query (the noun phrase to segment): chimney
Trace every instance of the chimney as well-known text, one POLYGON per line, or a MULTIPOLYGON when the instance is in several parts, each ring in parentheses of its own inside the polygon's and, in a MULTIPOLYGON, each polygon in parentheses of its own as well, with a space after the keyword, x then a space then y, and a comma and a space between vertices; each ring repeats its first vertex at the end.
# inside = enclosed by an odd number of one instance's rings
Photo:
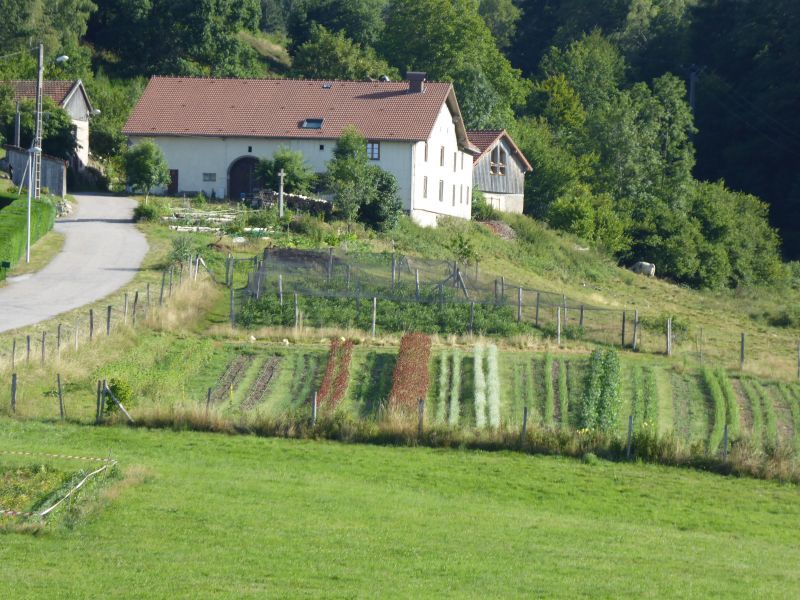
POLYGON ((409 93, 425 93, 426 72, 407 72, 406 76, 409 82, 409 93))

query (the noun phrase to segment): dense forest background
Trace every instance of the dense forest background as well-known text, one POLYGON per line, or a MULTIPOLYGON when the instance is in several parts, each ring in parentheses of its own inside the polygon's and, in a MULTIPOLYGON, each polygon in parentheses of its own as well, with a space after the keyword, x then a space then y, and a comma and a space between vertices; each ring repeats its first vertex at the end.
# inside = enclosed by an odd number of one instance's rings
MULTIPOLYGON (((0 0, 1 80, 35 76, 34 43, 46 43, 48 78, 82 77, 101 115, 92 120, 92 150, 99 167, 112 173, 126 144, 119 131, 149 76, 157 74, 236 77, 399 78, 409 69, 428 71, 429 79, 454 81, 468 128, 508 128, 535 167, 526 189, 526 212, 603 247, 623 261, 654 260, 660 272, 689 285, 716 288, 787 281, 791 269, 779 260, 800 258, 800 3, 795 0, 289 0, 0 0), (51 58, 68 53, 70 61, 57 66, 51 58)), ((13 106, 0 87, 0 136, 8 134, 13 106)))

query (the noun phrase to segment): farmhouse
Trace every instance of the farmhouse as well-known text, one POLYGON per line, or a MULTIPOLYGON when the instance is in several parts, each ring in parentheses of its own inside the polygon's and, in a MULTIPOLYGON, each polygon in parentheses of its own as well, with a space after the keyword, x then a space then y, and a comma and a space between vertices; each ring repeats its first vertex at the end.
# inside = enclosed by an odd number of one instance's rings
POLYGON ((479 152, 469 141, 452 84, 426 81, 425 73, 408 73, 408 82, 377 81, 266 80, 152 77, 123 130, 133 144, 145 138, 153 139, 163 150, 172 176, 166 192, 172 194, 203 192, 221 197, 240 198, 259 188, 253 172, 259 159, 269 158, 281 147, 301 152, 309 166, 318 173, 324 173, 337 139, 347 126, 353 126, 366 138, 368 159, 396 176, 404 209, 421 225, 435 225, 440 215, 470 218, 473 157, 479 152))
POLYGON ((481 152, 474 157, 473 174, 473 186, 483 192, 488 203, 494 208, 501 211, 522 214, 524 205, 524 178, 533 168, 505 130, 478 130, 468 132, 469 139, 481 152))
MULTIPOLYGON (((43 82, 43 96, 50 98, 70 115, 73 126, 73 133, 77 142, 77 146, 72 166, 80 170, 88 165, 90 148, 89 143, 89 121, 94 111, 85 88, 81 80, 69 81, 52 80, 43 82)), ((27 100, 36 102, 36 80, 14 80, 0 82, 0 84, 11 88, 15 101, 27 100)))

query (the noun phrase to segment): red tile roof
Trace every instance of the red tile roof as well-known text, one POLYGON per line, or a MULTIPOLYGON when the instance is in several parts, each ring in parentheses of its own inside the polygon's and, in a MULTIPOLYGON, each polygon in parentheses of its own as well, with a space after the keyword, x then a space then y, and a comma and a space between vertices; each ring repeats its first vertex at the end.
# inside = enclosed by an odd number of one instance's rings
MULTIPOLYGON (((69 94, 78 81, 67 81, 53 80, 53 81, 43 81, 43 95, 52 99, 56 104, 61 105, 69 94)), ((0 85, 7 85, 12 89, 15 101, 22 100, 36 100, 36 80, 12 80, 10 81, 1 81, 0 85)))
MULTIPOLYGON (((384 82, 183 78, 152 77, 123 130, 124 134, 144 136, 216 136, 337 139, 347 125, 354 125, 367 139, 415 141, 427 140, 442 106, 446 103, 457 112, 458 108, 451 83, 426 82, 424 93, 409 93, 409 82, 384 82), (324 119, 321 129, 304 129, 299 126, 305 119, 324 119)), ((462 144, 468 145, 464 131, 462 144)))
POLYGON ((475 155, 473 159, 473 164, 477 164, 483 157, 495 144, 500 138, 505 138, 512 151, 513 155, 525 166, 528 172, 532 171, 532 167, 522 152, 517 146, 509 134, 504 130, 469 130, 467 134, 471 143, 480 150, 480 154, 475 155))

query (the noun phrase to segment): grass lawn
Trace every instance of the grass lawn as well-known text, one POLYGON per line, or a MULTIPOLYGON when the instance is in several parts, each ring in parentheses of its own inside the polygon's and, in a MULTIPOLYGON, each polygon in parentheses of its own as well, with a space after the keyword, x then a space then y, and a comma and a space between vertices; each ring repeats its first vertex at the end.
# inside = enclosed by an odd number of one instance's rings
POLYGON ((0 420, 0 449, 114 454, 123 470, 145 471, 144 482, 123 488, 110 503, 73 527, 58 526, 39 535, 5 534, 0 545, 0 597, 29 598, 56 597, 488 597, 800 597, 800 546, 796 534, 800 505, 798 487, 645 465, 585 464, 575 460, 488 453, 376 447, 205 434, 58 425, 0 420))
POLYGON ((11 277, 27 274, 34 273, 40 270, 50 263, 57 254, 62 250, 65 240, 65 236, 59 232, 51 231, 44 236, 31 246, 31 263, 25 263, 24 258, 7 274, 11 277))

